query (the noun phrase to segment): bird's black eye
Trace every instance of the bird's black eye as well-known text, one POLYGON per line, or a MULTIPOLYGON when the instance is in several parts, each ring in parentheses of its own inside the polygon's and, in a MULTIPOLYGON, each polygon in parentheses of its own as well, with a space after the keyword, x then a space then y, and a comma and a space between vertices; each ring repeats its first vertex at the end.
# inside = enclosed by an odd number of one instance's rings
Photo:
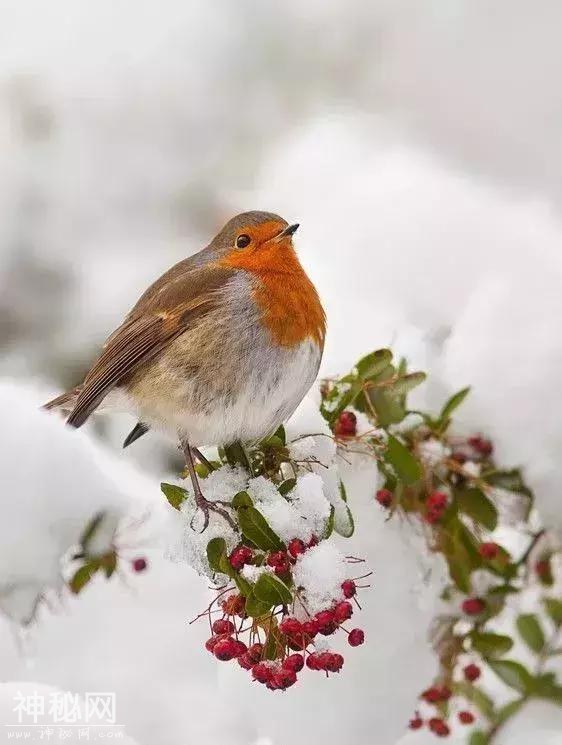
POLYGON ((242 234, 237 237, 236 242, 236 247, 240 249, 242 249, 246 247, 250 244, 251 240, 250 236, 246 234, 242 234))

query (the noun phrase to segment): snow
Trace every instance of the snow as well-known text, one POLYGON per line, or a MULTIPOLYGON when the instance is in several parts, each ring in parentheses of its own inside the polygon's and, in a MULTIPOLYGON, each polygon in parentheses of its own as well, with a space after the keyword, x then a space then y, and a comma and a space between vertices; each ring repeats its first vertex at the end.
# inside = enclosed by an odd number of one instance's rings
POLYGON ((94 555, 108 551, 114 542, 119 518, 126 508, 128 500, 117 480, 104 467, 103 457, 94 443, 85 435, 68 430, 58 417, 39 410, 36 392, 14 382, 2 380, 0 386, 1 429, 3 446, 0 450, 0 471, 2 475, 0 535, 0 608, 15 619, 24 622, 30 620, 43 593, 50 589, 57 591, 62 587, 61 560, 68 550, 79 543, 80 536, 93 518, 100 513, 105 515, 90 547, 94 555))
POLYGON ((297 586, 303 588, 303 606, 312 615, 331 607, 335 601, 343 599, 341 588, 342 582, 349 577, 345 558, 339 549, 329 541, 325 541, 310 549, 303 555, 299 557, 294 568, 294 579, 297 586))
MULTIPOLYGON (((189 478, 180 485, 187 490, 189 496, 182 503, 179 511, 169 507, 169 529, 166 554, 172 561, 185 563, 190 566, 197 572, 212 578, 213 572, 207 563, 206 548, 210 540, 216 537, 224 538, 229 552, 239 543, 238 536, 222 516, 210 510, 208 528, 201 533, 203 516, 196 507, 191 483, 189 478)), ((242 469, 225 467, 211 473, 202 482, 206 499, 210 501, 230 501, 234 495, 247 487, 247 479, 242 469)))

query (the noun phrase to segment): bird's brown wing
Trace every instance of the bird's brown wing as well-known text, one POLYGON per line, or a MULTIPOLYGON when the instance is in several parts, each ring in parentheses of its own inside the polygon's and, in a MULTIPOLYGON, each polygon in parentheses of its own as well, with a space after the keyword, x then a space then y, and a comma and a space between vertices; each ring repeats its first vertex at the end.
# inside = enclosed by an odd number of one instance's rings
POLYGON ((193 325, 195 321, 215 307, 217 302, 217 291, 233 276, 231 272, 218 267, 209 266, 184 273, 159 286, 157 292, 148 296, 143 303, 144 295, 121 326, 109 337, 100 356, 91 369, 85 379, 67 423, 75 427, 80 427, 111 390, 139 367, 159 354, 171 341, 193 325))

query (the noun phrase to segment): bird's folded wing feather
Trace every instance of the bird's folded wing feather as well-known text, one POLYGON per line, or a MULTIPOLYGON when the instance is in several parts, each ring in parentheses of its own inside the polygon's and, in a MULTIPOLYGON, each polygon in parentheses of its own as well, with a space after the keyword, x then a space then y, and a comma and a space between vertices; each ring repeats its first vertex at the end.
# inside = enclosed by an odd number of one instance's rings
POLYGON ((152 359, 162 351, 170 341, 185 331, 199 318, 215 306, 217 301, 217 291, 230 279, 231 273, 220 268, 207 267, 178 276, 161 288, 143 302, 139 302, 121 326, 109 337, 100 356, 86 376, 75 405, 67 421, 71 426, 80 427, 112 389, 143 364, 152 359))

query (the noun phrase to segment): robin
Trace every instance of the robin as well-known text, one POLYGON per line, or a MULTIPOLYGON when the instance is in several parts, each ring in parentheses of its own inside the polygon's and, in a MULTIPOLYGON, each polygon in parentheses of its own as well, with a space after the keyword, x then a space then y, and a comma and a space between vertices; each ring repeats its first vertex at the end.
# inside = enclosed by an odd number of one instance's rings
POLYGON ((173 266, 147 289, 122 323, 107 340, 102 351, 81 385, 44 405, 48 409, 59 409, 68 415, 67 424, 79 428, 97 409, 131 412, 139 422, 124 444, 128 444, 150 428, 158 429, 180 443, 193 486, 197 506, 203 511, 205 530, 211 509, 227 517, 227 512, 203 497, 195 470, 195 458, 205 460, 198 449, 202 446, 226 446, 238 441, 249 444, 270 435, 292 414, 316 378, 324 346, 326 318, 316 290, 299 262, 293 246, 293 236, 298 227, 271 213, 255 211, 240 214, 230 220, 206 248, 173 266))

